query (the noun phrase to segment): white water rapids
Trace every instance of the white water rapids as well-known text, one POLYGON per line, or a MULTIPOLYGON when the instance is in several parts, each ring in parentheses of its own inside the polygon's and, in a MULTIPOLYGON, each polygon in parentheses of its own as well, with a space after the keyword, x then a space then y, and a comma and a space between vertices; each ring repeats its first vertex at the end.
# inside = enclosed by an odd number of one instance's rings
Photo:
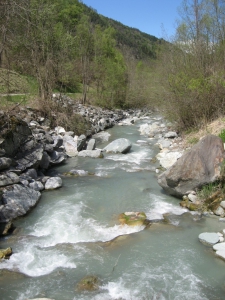
MULTIPOLYGON (((88 171, 90 175, 73 177, 63 177, 63 187, 58 190, 44 192, 38 205, 26 216, 16 221, 17 232, 1 242, 1 249, 11 245, 13 253, 9 260, 0 262, 0 300, 21 300, 39 298, 48 298, 58 300, 143 300, 178 300, 185 299, 203 300, 224 299, 225 287, 225 262, 215 257, 211 249, 198 242, 198 234, 204 231, 222 230, 224 226, 215 218, 201 218, 195 214, 191 214, 179 206, 179 200, 166 195, 158 185, 155 170, 156 165, 151 162, 159 149, 154 145, 156 141, 140 135, 138 131, 141 121, 133 126, 114 127, 110 131, 110 141, 120 137, 128 138, 133 144, 131 153, 125 154, 107 154, 104 159, 72 158, 64 165, 56 169, 61 173, 74 169, 88 171), (122 226, 118 224, 118 215, 126 211, 144 211, 149 219, 154 221, 150 227, 138 226, 134 227, 122 226), (100 280, 99 290, 91 292, 81 292, 76 289, 77 282, 87 275, 97 275, 100 280), (166 222, 162 219, 166 213, 166 222)), ((104 141, 98 144, 99 149, 109 142, 104 141)), ((142 121, 152 123, 153 119, 142 121)))

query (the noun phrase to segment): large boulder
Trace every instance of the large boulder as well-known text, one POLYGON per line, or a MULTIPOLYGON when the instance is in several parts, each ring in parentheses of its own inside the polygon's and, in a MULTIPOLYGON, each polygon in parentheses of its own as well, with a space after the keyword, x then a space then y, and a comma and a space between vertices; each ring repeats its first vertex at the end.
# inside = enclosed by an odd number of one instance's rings
POLYGON ((106 146, 103 150, 107 152, 108 153, 128 153, 132 146, 131 142, 128 139, 122 138, 115 140, 106 146))
POLYGON ((214 135, 208 135, 199 141, 192 149, 187 152, 180 158, 167 170, 161 174, 158 178, 158 182, 161 187, 168 193, 175 196, 180 197, 186 194, 187 191, 194 190, 201 187, 206 184, 211 183, 215 181, 220 177, 221 173, 221 164, 224 160, 225 156, 224 146, 222 140, 218 137, 214 135))
POLYGON ((7 187, 4 189, 1 202, 2 202, 2 205, 0 205, 0 223, 4 223, 16 218, 16 217, 24 215, 37 203, 41 196, 41 193, 30 188, 17 184, 15 184, 15 185, 7 187))
POLYGON ((20 119, 14 116, 8 117, 6 115, 2 117, 0 122, 1 132, 2 139, 0 145, 1 150, 5 152, 10 157, 14 157, 18 151, 20 151, 22 145, 27 141, 32 138, 32 133, 27 123, 20 119))

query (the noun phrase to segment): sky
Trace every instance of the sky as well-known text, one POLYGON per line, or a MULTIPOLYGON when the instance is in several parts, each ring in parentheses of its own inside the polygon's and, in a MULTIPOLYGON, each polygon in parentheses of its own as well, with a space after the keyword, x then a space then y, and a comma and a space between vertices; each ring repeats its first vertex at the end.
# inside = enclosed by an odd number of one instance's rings
POLYGON ((159 38, 163 38, 167 40, 175 34, 176 20, 179 19, 178 7, 182 4, 182 0, 82 0, 83 3, 97 10, 98 13, 115 20, 120 22, 127 26, 136 28, 144 32, 155 36, 159 38))

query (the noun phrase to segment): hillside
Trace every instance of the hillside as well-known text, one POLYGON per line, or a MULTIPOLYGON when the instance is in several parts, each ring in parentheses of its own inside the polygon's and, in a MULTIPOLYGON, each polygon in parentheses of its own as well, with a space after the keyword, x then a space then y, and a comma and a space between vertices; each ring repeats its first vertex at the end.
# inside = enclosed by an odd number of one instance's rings
POLYGON ((109 18, 97 13, 97 11, 92 8, 82 4, 84 8, 84 12, 90 17, 91 23, 98 24, 104 28, 109 26, 113 27, 116 31, 115 37, 117 42, 118 47, 123 50, 124 48, 129 50, 133 55, 136 59, 151 58, 156 58, 156 50, 159 45, 166 41, 162 40, 164 39, 159 39, 154 36, 150 35, 139 30, 135 28, 129 27, 119 22, 109 18))

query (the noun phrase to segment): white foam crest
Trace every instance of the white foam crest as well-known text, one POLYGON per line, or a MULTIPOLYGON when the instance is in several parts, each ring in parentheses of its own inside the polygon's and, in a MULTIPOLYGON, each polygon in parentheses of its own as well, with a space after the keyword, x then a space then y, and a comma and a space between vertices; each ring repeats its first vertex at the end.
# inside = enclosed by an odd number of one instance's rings
POLYGON ((107 241, 112 239, 120 235, 128 234, 140 231, 144 229, 144 226, 133 226, 133 227, 125 225, 115 225, 112 227, 107 227, 106 225, 98 223, 97 221, 92 218, 85 218, 80 215, 85 204, 81 203, 76 205, 67 205, 61 204, 61 208, 56 209, 52 209, 52 211, 48 211, 40 218, 38 222, 30 233, 33 237, 38 237, 38 239, 34 238, 32 242, 43 247, 47 247, 52 246, 63 243, 71 243, 75 244, 81 242, 86 242, 107 241))
POLYGON ((26 245, 22 251, 17 253, 13 254, 8 261, 5 260, 1 262, 0 267, 2 269, 8 269, 14 271, 18 271, 29 276, 36 277, 44 275, 49 274, 56 269, 60 267, 67 268, 76 268, 76 264, 70 261, 70 259, 63 254, 58 251, 59 250, 47 249, 43 250, 33 245, 26 245))
POLYGON ((142 149, 142 150, 134 152, 132 152, 125 154, 116 154, 107 156, 106 159, 117 161, 123 161, 131 163, 140 164, 145 160, 150 158, 151 152, 149 149, 142 149))
MULTIPOLYGON (((163 219, 163 214, 167 213, 171 213, 177 215, 181 215, 186 212, 188 211, 188 210, 177 205, 177 206, 171 203, 166 202, 161 199, 161 197, 157 196, 155 196, 155 198, 153 202, 149 212, 146 213, 148 219, 151 220, 156 220, 163 219)), ((173 224, 176 225, 178 224, 173 224)))
POLYGON ((108 177, 109 173, 108 175, 108 172, 101 170, 98 171, 94 174, 99 177, 108 177))
POLYGON ((102 290, 107 290, 110 298, 108 299, 117 299, 130 300, 137 296, 137 292, 134 287, 131 289, 127 289, 124 285, 124 283, 122 279, 120 277, 119 281, 115 282, 110 282, 107 284, 101 287, 102 290))

